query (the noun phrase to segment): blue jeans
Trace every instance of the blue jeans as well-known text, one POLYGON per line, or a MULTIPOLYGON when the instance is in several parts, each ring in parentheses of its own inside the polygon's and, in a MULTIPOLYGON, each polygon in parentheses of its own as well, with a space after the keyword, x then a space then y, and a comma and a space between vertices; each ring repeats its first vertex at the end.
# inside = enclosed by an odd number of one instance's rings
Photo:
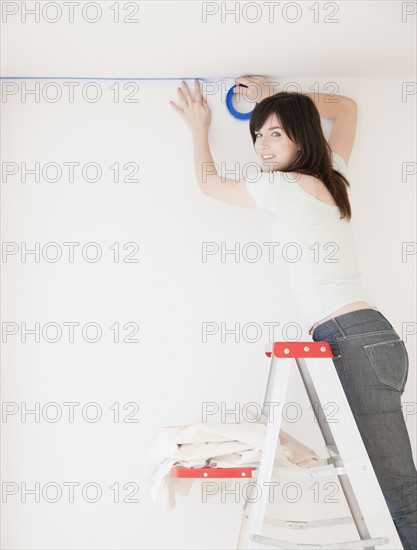
POLYGON ((333 361, 354 416, 395 525, 405 550, 417 550, 417 515, 416 488, 417 472, 415 467, 408 433, 401 408, 401 399, 407 379, 409 363, 408 356, 404 343, 387 319, 379 311, 372 309, 362 309, 338 316, 317 326, 312 334, 313 341, 328 341, 333 353, 333 361))

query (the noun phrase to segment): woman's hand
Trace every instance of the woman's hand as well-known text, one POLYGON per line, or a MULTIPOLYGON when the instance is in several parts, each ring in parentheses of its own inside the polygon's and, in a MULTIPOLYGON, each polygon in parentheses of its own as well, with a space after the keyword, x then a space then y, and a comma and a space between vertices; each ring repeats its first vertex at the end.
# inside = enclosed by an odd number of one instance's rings
POLYGON ((258 102, 258 103, 267 97, 271 95, 270 89, 270 85, 266 82, 264 77, 260 76, 243 76, 235 79, 236 86, 233 91, 236 94, 240 94, 246 96, 250 100, 258 102), (240 86, 240 84, 243 84, 249 87, 240 86))
POLYGON ((193 99, 186 83, 182 80, 182 87, 177 89, 179 97, 183 108, 181 108, 172 101, 169 102, 172 107, 178 112, 192 131, 207 130, 211 122, 211 111, 205 98, 203 98, 198 80, 195 80, 195 99, 193 99))

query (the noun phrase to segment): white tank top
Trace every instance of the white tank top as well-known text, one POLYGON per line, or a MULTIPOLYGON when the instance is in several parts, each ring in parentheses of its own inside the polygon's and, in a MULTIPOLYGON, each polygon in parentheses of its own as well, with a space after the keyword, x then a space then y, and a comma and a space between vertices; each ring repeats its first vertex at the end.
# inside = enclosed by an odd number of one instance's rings
MULTIPOLYGON (((286 253, 285 260, 289 267, 290 285, 294 296, 299 305, 307 330, 315 323, 343 306, 356 301, 367 301, 371 307, 378 308, 363 284, 355 250, 354 237, 351 224, 346 218, 340 219, 339 207, 325 203, 306 192, 298 185, 297 179, 285 172, 261 172, 254 176, 246 176, 245 180, 247 188, 258 208, 270 211, 272 216, 271 239, 285 246, 286 253)), ((332 161, 335 168, 346 176, 346 164, 339 154, 332 152, 332 161)))

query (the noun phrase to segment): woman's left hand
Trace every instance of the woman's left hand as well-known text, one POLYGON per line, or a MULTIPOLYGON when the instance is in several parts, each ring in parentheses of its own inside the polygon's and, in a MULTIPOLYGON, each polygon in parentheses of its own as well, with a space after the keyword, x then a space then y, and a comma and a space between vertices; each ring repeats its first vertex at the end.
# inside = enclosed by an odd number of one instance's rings
POLYGON ((172 107, 181 115, 183 119, 192 131, 207 130, 211 122, 211 112, 206 100, 202 95, 199 82, 195 79, 195 100, 192 96, 185 81, 182 81, 182 87, 178 89, 178 94, 183 108, 181 108, 172 101, 169 102, 172 107))

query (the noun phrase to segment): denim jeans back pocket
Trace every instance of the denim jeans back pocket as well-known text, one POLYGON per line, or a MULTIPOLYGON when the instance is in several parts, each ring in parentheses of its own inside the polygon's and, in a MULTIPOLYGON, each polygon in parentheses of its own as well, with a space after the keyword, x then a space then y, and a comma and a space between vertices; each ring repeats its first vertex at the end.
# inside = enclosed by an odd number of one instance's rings
POLYGON ((380 383, 391 387, 403 393, 405 385, 407 380, 409 367, 409 360, 407 351, 404 342, 398 338, 363 346, 378 379, 380 383))

